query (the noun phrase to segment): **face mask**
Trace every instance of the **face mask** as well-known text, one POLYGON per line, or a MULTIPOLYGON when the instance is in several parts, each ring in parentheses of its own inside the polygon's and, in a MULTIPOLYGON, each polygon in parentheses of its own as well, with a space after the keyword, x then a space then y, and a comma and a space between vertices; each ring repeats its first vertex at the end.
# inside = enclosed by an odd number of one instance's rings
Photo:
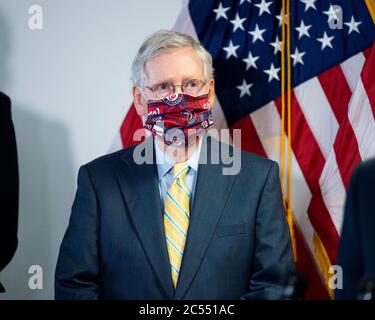
POLYGON ((153 135, 161 137, 166 145, 183 146, 196 141, 201 133, 207 128, 213 124, 211 109, 208 99, 208 94, 201 95, 196 97, 182 93, 178 93, 160 100, 148 100, 148 115, 145 122, 144 127, 150 130, 153 135))

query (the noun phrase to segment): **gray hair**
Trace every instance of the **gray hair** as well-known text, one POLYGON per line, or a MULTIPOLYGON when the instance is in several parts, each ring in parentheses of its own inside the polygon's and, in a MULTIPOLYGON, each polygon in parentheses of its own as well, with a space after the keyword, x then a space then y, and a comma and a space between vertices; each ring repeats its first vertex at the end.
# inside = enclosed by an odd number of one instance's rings
POLYGON ((203 46, 199 41, 188 35, 176 32, 161 30, 150 35, 143 43, 139 49, 132 63, 132 74, 131 79, 134 85, 142 87, 143 89, 145 77, 144 67, 146 62, 160 52, 166 50, 181 48, 189 46, 195 49, 196 53, 203 63, 204 74, 206 82, 213 79, 213 75, 212 56, 203 46))

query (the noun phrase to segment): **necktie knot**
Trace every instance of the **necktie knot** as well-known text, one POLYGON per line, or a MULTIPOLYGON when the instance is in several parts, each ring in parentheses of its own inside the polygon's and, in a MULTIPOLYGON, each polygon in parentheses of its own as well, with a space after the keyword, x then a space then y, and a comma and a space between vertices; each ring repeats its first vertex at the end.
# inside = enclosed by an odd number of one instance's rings
POLYGON ((190 167, 189 166, 189 165, 183 162, 184 163, 176 163, 173 168, 173 179, 177 179, 179 178, 184 179, 184 178, 188 172, 190 167))

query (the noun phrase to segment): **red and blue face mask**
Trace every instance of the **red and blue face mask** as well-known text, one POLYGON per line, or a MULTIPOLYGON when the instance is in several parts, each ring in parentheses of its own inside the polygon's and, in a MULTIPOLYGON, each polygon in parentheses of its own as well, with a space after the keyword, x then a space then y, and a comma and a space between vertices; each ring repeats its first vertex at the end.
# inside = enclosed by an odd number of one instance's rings
POLYGON ((182 93, 178 93, 159 100, 148 100, 148 114, 144 126, 146 129, 150 130, 153 135, 161 137, 166 145, 183 146, 195 142, 201 132, 213 124, 211 108, 208 98, 208 94, 204 94, 196 97, 182 93))

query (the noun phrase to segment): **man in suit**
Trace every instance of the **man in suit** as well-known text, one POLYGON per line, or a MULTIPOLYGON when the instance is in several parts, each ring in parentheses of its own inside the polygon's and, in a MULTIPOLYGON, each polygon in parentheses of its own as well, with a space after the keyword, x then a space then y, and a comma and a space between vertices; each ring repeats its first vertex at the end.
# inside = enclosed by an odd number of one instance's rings
POLYGON ((371 159, 360 164, 355 170, 351 179, 347 194, 343 227, 340 241, 338 257, 338 265, 342 267, 343 273, 343 285, 342 289, 337 289, 335 293, 336 299, 356 299, 359 293, 361 282, 367 277, 373 277, 374 281, 375 271, 375 196, 374 190, 375 184, 375 159, 371 159))
MULTIPOLYGON (((18 195, 19 185, 18 168, 16 142, 14 129, 11 117, 11 101, 7 96, 0 92, 0 143, 2 154, 0 158, 1 180, 1 185, 0 189, 2 208, 0 218, 0 272, 10 262, 16 250, 18 241, 17 238, 18 214, 18 195)), ((3 287, 0 283, 0 292, 4 291, 3 287)))
POLYGON ((281 298, 283 279, 294 270, 289 231, 286 221, 279 180, 278 167, 275 162, 229 147, 230 154, 216 162, 218 149, 227 148, 202 130, 212 122, 210 114, 214 101, 214 85, 211 56, 198 42, 189 36, 167 31, 160 31, 153 34, 144 42, 134 60, 132 71, 134 105, 145 124, 155 134, 140 144, 97 159, 81 167, 78 176, 78 187, 68 228, 61 246, 56 270, 55 295, 57 299, 275 299, 281 298), (237 151, 242 170, 235 174, 222 174, 228 158, 237 151), (196 130, 195 143, 186 140, 186 128, 191 128, 193 122, 196 130), (141 163, 138 158, 151 152, 151 160, 141 163), (166 126, 165 132, 157 123, 162 117, 166 126))

